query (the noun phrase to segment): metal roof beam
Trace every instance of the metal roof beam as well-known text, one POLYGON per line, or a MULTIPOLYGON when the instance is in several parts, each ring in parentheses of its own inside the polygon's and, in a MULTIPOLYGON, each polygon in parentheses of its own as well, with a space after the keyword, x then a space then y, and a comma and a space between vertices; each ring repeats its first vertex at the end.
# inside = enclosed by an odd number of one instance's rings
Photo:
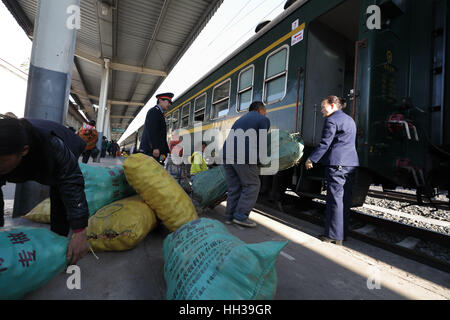
POLYGON ((135 73, 151 75, 163 77, 167 77, 167 75, 168 75, 166 71, 157 70, 143 67, 126 65, 127 64, 116 63, 112 62, 111 65, 112 69, 120 71, 131 72, 135 73))
MULTIPOLYGON (((136 106, 140 107, 145 106, 145 103, 132 101, 127 101, 113 100, 109 100, 108 99, 107 104, 114 105, 123 105, 136 106)), ((87 97, 90 99, 97 101, 99 101, 99 97, 94 95, 88 94, 87 93, 87 97)), ((83 93, 76 90, 71 90, 71 93, 74 94, 78 95, 82 95, 83 93)))
MULTIPOLYGON (((168 76, 166 71, 157 70, 138 66, 134 66, 115 62, 110 62, 110 69, 120 71, 136 73, 142 74, 153 75, 163 77, 168 76)), ((94 56, 78 50, 75 50, 75 56, 79 58, 99 66, 103 66, 103 60, 94 56)))
POLYGON ((113 7, 109 1, 102 0, 104 1, 96 0, 97 10, 97 17, 99 29, 100 38, 102 53, 102 58, 107 58, 111 60, 113 56, 113 7))
MULTIPOLYGON (((138 106, 144 106, 145 104, 146 103, 132 101, 128 101, 112 100, 108 100, 108 104, 115 105, 121 105, 138 106)), ((98 101, 99 99, 99 98, 93 95, 89 95, 89 99, 90 98, 98 101)))
POLYGON ((133 119, 136 117, 132 116, 118 115, 111 115, 111 117, 110 115, 111 119, 133 119))

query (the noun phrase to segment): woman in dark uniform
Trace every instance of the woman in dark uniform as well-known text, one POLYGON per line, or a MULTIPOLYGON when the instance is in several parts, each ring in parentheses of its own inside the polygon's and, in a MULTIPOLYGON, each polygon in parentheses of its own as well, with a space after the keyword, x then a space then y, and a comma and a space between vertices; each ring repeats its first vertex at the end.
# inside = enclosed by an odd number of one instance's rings
POLYGON ((325 176, 327 183, 326 210, 326 217, 325 230, 324 234, 318 237, 323 241, 341 245, 346 236, 348 229, 348 220, 350 211, 352 186, 354 177, 355 167, 359 166, 358 156, 356 150, 356 125, 353 119, 342 111, 346 106, 345 99, 334 96, 330 96, 322 101, 322 113, 325 119, 321 140, 319 144, 309 157, 305 164, 307 170, 311 169, 320 159, 325 168, 325 176))

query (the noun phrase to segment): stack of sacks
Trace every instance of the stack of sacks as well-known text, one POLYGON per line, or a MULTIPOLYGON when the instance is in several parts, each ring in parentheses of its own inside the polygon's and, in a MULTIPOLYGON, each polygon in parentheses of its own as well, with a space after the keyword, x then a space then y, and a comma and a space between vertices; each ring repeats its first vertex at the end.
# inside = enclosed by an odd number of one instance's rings
POLYGON ((127 180, 134 189, 155 212, 157 216, 170 231, 174 231, 186 223, 193 220, 198 219, 197 213, 191 200, 174 178, 153 158, 142 154, 134 154, 127 158, 123 165, 127 180))
POLYGON ((84 177, 85 183, 85 193, 88 204, 90 216, 91 216, 104 206, 113 202, 130 196, 136 194, 132 187, 128 183, 125 176, 123 167, 119 165, 108 167, 96 167, 80 163, 80 167, 84 177))
POLYGON ((68 239, 58 235, 44 228, 17 227, 15 228, 4 228, 0 229, 0 300, 7 299, 20 299, 26 294, 37 289, 49 281, 64 270, 67 266, 66 256, 68 244, 68 239))
POLYGON ((156 227, 157 223, 156 215, 150 207, 144 202, 140 196, 137 195, 114 202, 97 211, 89 220, 87 231, 88 242, 95 251, 121 251, 131 249, 141 242, 147 235, 152 230, 156 227))
MULTIPOLYGON (((128 197, 136 193, 128 183, 125 176, 123 167, 119 165, 108 167, 103 167, 91 166, 81 163, 80 164, 80 168, 83 174, 85 183, 85 192, 90 216, 96 213, 98 210, 106 205, 118 200, 128 197)), ((50 223, 50 199, 46 199, 37 206, 29 213, 23 217, 23 218, 40 223, 50 223)))

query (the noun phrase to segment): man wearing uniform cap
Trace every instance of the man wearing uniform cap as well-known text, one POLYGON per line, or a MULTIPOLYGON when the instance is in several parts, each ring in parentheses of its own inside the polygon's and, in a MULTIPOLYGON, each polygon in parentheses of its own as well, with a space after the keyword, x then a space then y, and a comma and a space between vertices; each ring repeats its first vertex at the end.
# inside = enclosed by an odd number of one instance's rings
POLYGON ((172 104, 173 93, 164 93, 156 95, 157 105, 149 110, 146 117, 140 148, 140 152, 153 157, 159 162, 161 156, 167 157, 167 155, 170 151, 167 142, 167 138, 166 123, 164 117, 164 113, 169 109, 172 104))

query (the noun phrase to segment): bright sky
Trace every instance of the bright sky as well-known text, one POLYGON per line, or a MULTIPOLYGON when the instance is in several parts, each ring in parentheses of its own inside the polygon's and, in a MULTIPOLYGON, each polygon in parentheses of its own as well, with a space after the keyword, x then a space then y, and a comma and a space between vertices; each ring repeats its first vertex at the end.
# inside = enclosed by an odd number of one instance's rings
MULTIPOLYGON (((191 46, 159 88, 156 93, 171 91, 175 94, 175 99, 188 88, 252 36, 255 28, 258 23, 265 20, 271 20, 281 13, 286 0, 224 0, 221 6, 191 46)), ((31 52, 31 42, 3 4, 0 4, 0 58, 18 68, 29 59, 31 52)), ((0 113, 11 111, 20 117, 23 117, 26 93, 26 81, 2 67, 5 63, 0 59, 0 113)), ((143 125, 147 111, 154 106, 156 100, 153 96, 131 124, 120 140, 120 143, 143 125)))
POLYGON ((24 113, 27 84, 27 75, 28 61, 31 51, 32 43, 4 5, 3 2, 0 2, 0 92, 0 113, 12 112, 19 117, 23 117, 24 113), (25 68, 21 67, 20 64, 25 64, 25 68))

